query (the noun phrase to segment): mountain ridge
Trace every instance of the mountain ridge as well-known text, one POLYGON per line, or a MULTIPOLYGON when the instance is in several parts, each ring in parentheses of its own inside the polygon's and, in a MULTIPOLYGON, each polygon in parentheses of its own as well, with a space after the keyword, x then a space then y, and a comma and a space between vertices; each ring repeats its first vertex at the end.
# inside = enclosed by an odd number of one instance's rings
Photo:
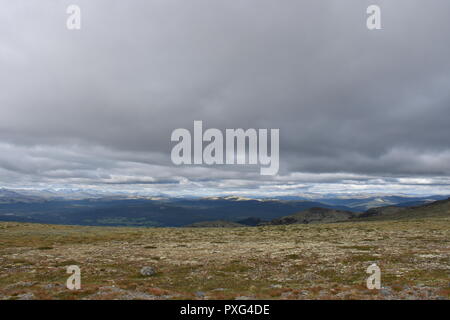
POLYGON ((301 218, 307 223, 345 221, 353 218, 358 213, 364 212, 363 219, 379 219, 375 216, 389 217, 388 210, 401 211, 398 207, 412 204, 417 205, 422 205, 442 196, 414 197, 386 196, 375 203, 396 203, 395 209, 386 206, 373 212, 366 210, 381 196, 368 197, 325 199, 314 201, 302 199, 291 200, 270 198, 258 199, 237 196, 217 197, 166 198, 162 194, 158 197, 151 197, 125 193, 116 195, 105 193, 96 193, 91 190, 78 189, 74 190, 61 190, 70 198, 65 198, 56 190, 11 190, 3 188, 0 191, 0 221, 15 221, 39 223, 71 225, 150 227, 180 227, 196 223, 201 223, 211 221, 229 221, 249 226, 255 226, 262 223, 269 224, 272 220, 295 214, 311 208, 321 208, 339 211, 334 213, 324 211, 317 216, 313 215, 301 218))
MULTIPOLYGON (((361 213, 317 207, 309 208, 293 214, 273 219, 269 221, 256 224, 256 226, 273 226, 280 225, 303 224, 329 223, 346 222, 395 220, 410 219, 432 218, 437 217, 450 217, 450 198, 443 200, 438 200, 434 202, 420 205, 406 207, 392 206, 388 206, 368 209, 367 211, 361 213)), ((207 227, 206 222, 204 227, 207 227)))

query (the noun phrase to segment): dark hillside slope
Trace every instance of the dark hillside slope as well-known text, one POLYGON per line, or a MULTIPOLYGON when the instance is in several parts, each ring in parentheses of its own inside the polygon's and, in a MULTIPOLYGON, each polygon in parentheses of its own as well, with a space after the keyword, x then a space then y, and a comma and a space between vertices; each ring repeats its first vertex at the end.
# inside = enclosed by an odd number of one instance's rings
POLYGON ((299 224, 322 223, 327 223, 347 221, 354 218, 360 214, 354 212, 322 208, 314 207, 316 208, 312 208, 304 210, 295 214, 275 219, 267 223, 264 223, 264 225, 276 225, 299 224))
POLYGON ((418 206, 406 207, 398 207, 392 206, 369 209, 359 217, 360 219, 369 220, 412 219, 428 218, 437 217, 450 217, 450 197, 449 199, 437 201, 418 206))
POLYGON ((348 211, 336 210, 324 208, 312 208, 304 210, 295 214, 274 219, 269 222, 263 223, 260 225, 280 225, 299 224, 322 223, 344 222, 348 221, 385 220, 417 219, 426 218, 450 217, 450 198, 445 200, 441 200, 417 206, 405 207, 389 206, 374 208, 370 209, 363 213, 356 213, 348 211))

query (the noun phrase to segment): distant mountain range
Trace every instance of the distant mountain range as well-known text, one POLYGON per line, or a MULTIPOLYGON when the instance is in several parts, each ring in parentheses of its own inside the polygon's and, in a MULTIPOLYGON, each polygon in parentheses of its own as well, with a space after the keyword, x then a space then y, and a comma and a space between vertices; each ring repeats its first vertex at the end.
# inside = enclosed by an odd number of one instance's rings
MULTIPOLYGON (((445 200, 441 200, 417 206, 405 207, 389 206, 369 209, 365 212, 361 213, 323 208, 318 207, 306 209, 294 214, 273 219, 272 221, 261 222, 255 225, 260 226, 279 225, 302 224, 327 223, 362 221, 385 220, 420 219, 427 218, 450 217, 450 198, 445 200)), ((211 222, 200 222, 195 224, 195 227, 231 227, 254 226, 254 224, 248 224, 244 221, 238 223, 223 221, 213 221, 211 222)), ((187 227, 194 227, 193 224, 187 227)))
POLYGON ((300 197, 265 199, 254 199, 239 197, 173 198, 162 196, 154 197, 125 193, 117 193, 113 194, 91 190, 76 189, 20 190, 0 189, 0 221, 36 222, 41 223, 77 225, 161 227, 177 227, 201 223, 221 223, 228 222, 251 226, 267 223, 297 213, 297 218, 312 223, 319 221, 330 221, 339 217, 339 221, 361 216, 369 220, 379 215, 388 216, 386 212, 394 210, 402 211, 398 207, 408 207, 412 205, 422 205, 447 198, 443 196, 417 197, 395 196, 376 196, 348 198, 322 198, 317 201, 313 199, 306 200, 300 197), (374 211, 369 209, 383 207, 387 208, 374 211))
POLYGON ((184 227, 193 228, 230 228, 241 227, 245 227, 248 225, 241 224, 236 222, 221 220, 217 220, 219 221, 209 221, 193 223, 184 227))
POLYGON ((439 200, 434 202, 418 205, 407 207, 403 207, 391 206, 375 208, 370 209, 363 213, 359 218, 366 220, 390 220, 422 218, 443 217, 450 217, 450 198, 443 200, 439 200))

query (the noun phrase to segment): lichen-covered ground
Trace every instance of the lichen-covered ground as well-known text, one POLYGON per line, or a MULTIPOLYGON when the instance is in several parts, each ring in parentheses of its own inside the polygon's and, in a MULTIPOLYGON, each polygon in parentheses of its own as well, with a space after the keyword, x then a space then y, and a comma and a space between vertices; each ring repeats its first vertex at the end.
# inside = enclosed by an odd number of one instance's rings
POLYGON ((423 220, 255 227, 226 229, 194 229, 172 228, 156 229, 62 226, 15 223, 0 223, 0 299, 379 299, 450 299, 450 218, 423 220), (374 262, 381 268, 382 290, 367 290, 366 285, 366 268, 374 262), (65 287, 67 265, 78 265, 81 269, 81 290, 71 291, 65 287), (140 269, 146 266, 154 268, 158 273, 150 276, 141 276, 140 269))

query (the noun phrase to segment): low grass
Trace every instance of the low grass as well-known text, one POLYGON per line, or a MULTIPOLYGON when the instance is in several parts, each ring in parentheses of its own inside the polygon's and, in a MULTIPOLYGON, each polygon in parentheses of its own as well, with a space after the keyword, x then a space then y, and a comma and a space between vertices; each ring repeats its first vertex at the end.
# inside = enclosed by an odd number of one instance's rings
POLYGON ((0 299, 19 299, 24 293, 32 293, 35 299, 120 299, 126 297, 145 297, 177 299, 198 299, 196 292, 203 291, 206 299, 232 299, 243 296, 251 298, 276 299, 411 299, 449 298, 450 219, 430 218, 431 219, 373 222, 255 227, 251 228, 200 228, 166 229, 60 226, 14 223, 0 223, 0 299), (367 266, 376 262, 382 270, 382 285, 389 289, 388 295, 365 288, 367 266), (67 277, 66 268, 70 265, 78 265, 82 272, 82 290, 72 292, 64 287, 67 277), (156 274, 148 277, 140 274, 142 266, 151 266, 157 270, 156 274))

